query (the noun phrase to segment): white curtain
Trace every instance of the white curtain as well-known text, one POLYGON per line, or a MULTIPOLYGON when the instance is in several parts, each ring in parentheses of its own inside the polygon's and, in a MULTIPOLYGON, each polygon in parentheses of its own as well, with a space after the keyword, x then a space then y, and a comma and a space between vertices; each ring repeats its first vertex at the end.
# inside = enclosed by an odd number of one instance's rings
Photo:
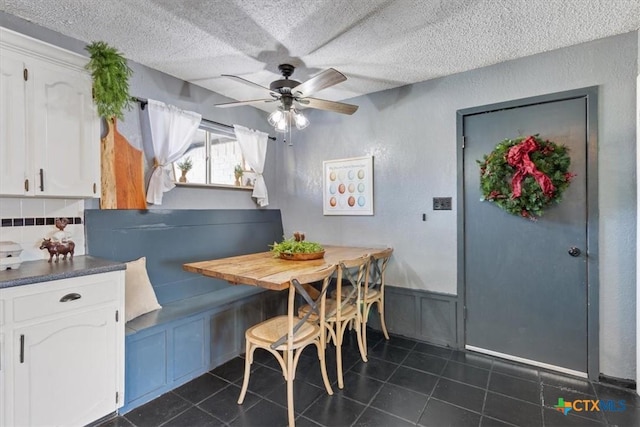
POLYGON ((194 112, 181 110, 176 107, 153 100, 148 100, 147 108, 148 112, 152 144, 154 153, 154 169, 152 173, 147 191, 147 202, 157 205, 162 205, 163 193, 168 191, 175 187, 172 176, 172 162, 176 161, 186 152, 192 141, 201 121, 201 115, 194 112))
POLYGON ((268 196, 266 184, 264 180, 263 173, 268 141, 268 134, 237 125, 234 125, 235 134, 238 141, 244 158, 248 164, 256 173, 256 178, 252 195, 260 207, 264 207, 268 206, 268 196))

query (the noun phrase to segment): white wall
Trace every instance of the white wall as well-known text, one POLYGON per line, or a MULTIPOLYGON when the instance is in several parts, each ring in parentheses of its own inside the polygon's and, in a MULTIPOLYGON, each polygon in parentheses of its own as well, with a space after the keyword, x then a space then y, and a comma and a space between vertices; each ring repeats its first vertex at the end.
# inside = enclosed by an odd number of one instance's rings
POLYGON ((599 129, 600 291, 600 364, 602 373, 619 378, 634 378, 636 361, 632 344, 635 340, 636 204, 635 122, 638 39, 635 32, 413 85, 352 99, 360 108, 352 117, 313 111, 309 115, 311 126, 294 136, 293 147, 278 146, 278 161, 285 165, 278 172, 277 188, 286 234, 304 229, 309 239, 332 243, 367 244, 386 244, 395 247, 394 262, 390 266, 388 282, 396 286, 455 294, 457 290, 457 264, 456 159, 456 111, 460 109, 596 85, 600 87, 598 122, 599 129), (374 155, 375 217, 323 217, 322 212, 322 160, 374 155), (454 211, 432 211, 432 197, 453 196, 454 211), (422 221, 422 213, 427 213, 427 222, 422 221))

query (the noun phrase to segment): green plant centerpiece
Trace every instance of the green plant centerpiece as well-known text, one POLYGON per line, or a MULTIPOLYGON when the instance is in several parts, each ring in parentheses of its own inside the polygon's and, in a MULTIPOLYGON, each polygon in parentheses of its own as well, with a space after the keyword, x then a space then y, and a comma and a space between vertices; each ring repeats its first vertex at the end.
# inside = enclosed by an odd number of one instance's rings
POLYGON ((315 242, 305 241, 305 234, 300 232, 295 232, 293 238, 285 239, 281 242, 276 242, 272 245, 269 245, 274 256, 275 257, 290 260, 309 260, 322 258, 324 255, 324 248, 320 244, 315 242))
POLYGON ((193 165, 192 161, 190 157, 186 157, 183 161, 179 162, 178 162, 176 166, 181 170, 181 177, 179 178, 179 182, 187 182, 187 180, 186 175, 188 171, 192 169, 193 165))
POLYGON ((85 68, 91 72, 93 83, 93 95, 99 115, 108 120, 123 119, 123 109, 131 109, 133 100, 129 93, 129 78, 132 74, 132 70, 128 67, 127 60, 116 49, 101 41, 89 43, 85 48, 90 55, 90 59, 85 68))

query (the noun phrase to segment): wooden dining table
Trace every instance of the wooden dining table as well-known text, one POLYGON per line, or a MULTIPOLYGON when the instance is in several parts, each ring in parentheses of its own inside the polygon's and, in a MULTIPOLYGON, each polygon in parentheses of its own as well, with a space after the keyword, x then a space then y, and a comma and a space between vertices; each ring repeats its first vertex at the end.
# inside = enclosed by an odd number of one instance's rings
MULTIPOLYGON (((383 252, 386 248, 356 247, 323 245, 325 251, 323 258, 312 260, 289 260, 274 256, 272 252, 263 252, 217 259, 183 264, 184 270, 227 281, 232 284, 239 284, 252 285, 272 290, 279 291, 287 289, 293 285, 298 293, 310 304, 315 305, 322 293, 310 284, 299 284, 291 280, 303 274, 312 273, 330 266, 336 266, 340 269, 341 261, 352 260, 366 256, 370 256, 383 252)), ((336 346, 336 362, 339 387, 343 388, 342 377, 342 357, 341 340, 334 335, 334 342, 336 346)), ((341 301, 341 287, 339 279, 336 289, 336 300, 341 301)), ((367 361, 366 354, 363 350, 367 342, 361 344, 362 360, 367 361)))
POLYGON ((288 289, 291 279, 298 275, 316 271, 331 265, 337 265, 342 261, 368 255, 373 255, 382 251, 387 248, 380 247, 376 248, 323 245, 325 252, 324 257, 316 260, 296 261, 283 259, 276 257, 270 251, 183 264, 184 270, 210 277, 224 280, 232 284, 240 284, 251 285, 273 290, 281 290, 288 289))

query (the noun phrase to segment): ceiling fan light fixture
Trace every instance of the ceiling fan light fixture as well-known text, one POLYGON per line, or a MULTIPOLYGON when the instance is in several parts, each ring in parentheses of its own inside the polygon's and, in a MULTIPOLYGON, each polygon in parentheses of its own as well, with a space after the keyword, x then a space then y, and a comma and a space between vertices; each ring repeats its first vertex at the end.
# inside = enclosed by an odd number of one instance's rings
POLYGON ((268 118, 268 123, 272 126, 276 127, 276 126, 280 121, 284 119, 285 114, 281 109, 277 109, 270 114, 268 118))
POLYGON ((301 130, 307 127, 310 123, 308 119, 300 112, 294 109, 292 109, 293 118, 297 129, 301 130))
POLYGON ((288 132, 290 127, 289 122, 289 113, 287 112, 282 112, 282 114, 279 120, 273 124, 274 128, 276 132, 284 133, 288 132))

